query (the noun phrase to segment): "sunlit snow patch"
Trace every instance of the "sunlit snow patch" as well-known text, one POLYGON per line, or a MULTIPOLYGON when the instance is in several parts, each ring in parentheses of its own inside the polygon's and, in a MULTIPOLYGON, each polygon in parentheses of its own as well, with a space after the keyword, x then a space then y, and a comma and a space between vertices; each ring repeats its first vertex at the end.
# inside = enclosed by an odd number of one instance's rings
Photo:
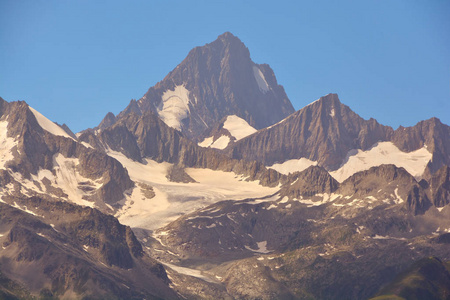
MULTIPOLYGON (((227 130, 235 139, 237 141, 247 136, 252 134, 257 131, 256 129, 251 126, 243 119, 235 115, 229 115, 223 124, 223 128, 227 130)), ((202 142, 198 143, 199 146, 204 147, 209 147, 219 149, 224 149, 227 147, 231 140, 228 136, 223 135, 214 141, 212 137, 205 138, 202 142)))
POLYGON ((290 173, 299 172, 300 172, 306 169, 311 166, 317 165, 317 162, 309 160, 310 159, 304 158, 302 158, 298 159, 294 159, 288 160, 282 163, 273 164, 272 166, 267 167, 275 170, 282 174, 287 175, 290 173))
POLYGON ((253 68, 254 77, 255 77, 257 83, 260 90, 265 93, 269 91, 270 89, 270 88, 262 72, 258 67, 254 65, 253 68))
POLYGON ((29 106, 29 108, 34 115, 39 125, 45 130, 53 134, 53 135, 62 136, 74 140, 68 133, 59 126, 44 116, 33 108, 29 106))
POLYGON ((208 147, 222 150, 226 148, 230 142, 231 141, 229 137, 230 136, 223 135, 216 139, 214 142, 213 137, 205 138, 202 142, 198 143, 199 146, 204 147, 208 147))
MULTIPOLYGON (((80 182, 90 182, 90 180, 80 175, 77 169, 79 162, 78 158, 65 158, 62 154, 58 154, 54 156, 54 169, 56 173, 55 179, 58 187, 62 188, 65 193, 67 194, 69 199, 74 202, 81 205, 93 206, 92 202, 84 200, 85 192, 84 192, 78 188, 80 182)), ((99 188, 102 184, 98 184, 95 188, 99 188)))
POLYGON ((229 115, 224 123, 223 128, 227 129, 233 137, 235 137, 237 141, 247 136, 252 134, 257 131, 256 129, 251 126, 243 119, 235 115, 229 115))
POLYGON ((7 136, 7 130, 8 122, 6 121, 1 121, 0 124, 0 169, 4 169, 6 163, 14 158, 13 153, 12 155, 12 150, 18 143, 15 139, 7 136))
POLYGON ((415 151, 407 153, 400 150, 391 142, 378 142, 374 147, 367 151, 357 150, 353 150, 349 151, 347 160, 339 169, 330 173, 337 181, 341 182, 357 172, 365 170, 375 166, 379 166, 385 164, 393 164, 398 167, 403 167, 408 172, 416 178, 420 178, 425 170, 426 166, 432 157, 432 154, 424 147, 415 151))
POLYGON ((230 141, 230 138, 227 136, 223 135, 220 137, 209 146, 212 148, 221 149, 221 150, 226 148, 228 145, 230 141))
POLYGON ((213 142, 213 137, 209 137, 207 138, 206 138, 201 142, 197 144, 201 147, 208 147, 212 145, 214 141, 213 142))
POLYGON ((169 126, 177 130, 181 130, 181 121, 187 117, 189 112, 189 92, 184 85, 177 85, 174 90, 168 90, 163 93, 161 103, 158 108, 158 113, 161 119, 169 126))

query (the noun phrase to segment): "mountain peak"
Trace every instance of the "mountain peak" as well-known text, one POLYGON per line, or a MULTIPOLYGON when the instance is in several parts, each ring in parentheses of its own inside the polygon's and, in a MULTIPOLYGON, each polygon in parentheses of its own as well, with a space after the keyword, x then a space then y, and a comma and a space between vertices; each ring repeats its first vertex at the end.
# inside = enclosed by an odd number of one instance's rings
POLYGON ((308 107, 312 107, 316 105, 325 104, 341 104, 341 103, 337 94, 333 93, 328 93, 330 94, 325 95, 305 106, 305 108, 308 107))
POLYGON ((130 103, 128 107, 117 116, 117 120, 132 110, 141 113, 148 111, 154 111, 168 125, 180 131, 188 137, 196 139, 215 126, 226 116, 235 115, 243 119, 252 127, 259 129, 272 125, 295 111, 283 88, 278 84, 272 69, 267 65, 259 65, 251 60, 249 50, 241 40, 229 32, 225 32, 214 41, 191 50, 185 59, 160 82, 151 88, 147 92, 139 101, 130 103))
POLYGON ((238 41, 242 43, 241 40, 230 32, 227 31, 222 34, 218 36, 217 40, 221 40, 223 41, 230 42, 234 40, 234 41, 238 41))

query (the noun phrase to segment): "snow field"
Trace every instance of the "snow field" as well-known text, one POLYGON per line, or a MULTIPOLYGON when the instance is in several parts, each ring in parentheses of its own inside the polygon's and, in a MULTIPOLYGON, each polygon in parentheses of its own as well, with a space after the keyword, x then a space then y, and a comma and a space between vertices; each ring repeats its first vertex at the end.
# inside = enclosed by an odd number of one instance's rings
POLYGON ((127 225, 152 230, 162 227, 184 214, 190 213, 213 203, 224 200, 242 200, 248 198, 257 198, 273 194, 279 189, 260 186, 256 181, 250 182, 244 181, 242 177, 230 172, 216 171, 207 169, 189 168, 185 171, 198 183, 181 183, 171 182, 166 178, 167 170, 172 164, 166 163, 158 163, 148 159, 145 164, 132 161, 122 154, 111 150, 107 154, 120 161, 127 170, 132 180, 138 183, 143 183, 153 187, 156 196, 150 199, 142 200, 142 195, 138 192, 133 191, 127 202, 126 209, 120 211, 117 215, 120 222, 127 225))
POLYGON ((163 93, 162 97, 162 101, 157 110, 160 117, 168 126, 181 131, 181 121, 187 117, 189 112, 189 92, 184 85, 177 85, 172 92, 172 90, 168 90, 163 93))
POLYGON ((432 154, 424 147, 415 151, 407 153, 400 150, 391 142, 380 142, 376 144, 369 151, 355 150, 349 151, 348 158, 342 166, 337 170, 329 173, 338 181, 341 182, 357 172, 367 170, 372 167, 387 164, 393 164, 399 167, 405 168, 405 170, 418 179, 423 173, 428 163, 432 158, 432 154))

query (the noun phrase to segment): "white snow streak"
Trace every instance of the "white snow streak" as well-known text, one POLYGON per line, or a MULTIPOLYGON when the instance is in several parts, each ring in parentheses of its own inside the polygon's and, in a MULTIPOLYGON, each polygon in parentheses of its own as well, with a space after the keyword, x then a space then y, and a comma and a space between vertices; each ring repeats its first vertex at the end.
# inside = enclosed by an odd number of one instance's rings
POLYGON ((261 70, 255 65, 253 67, 254 78, 255 77, 257 83, 260 90, 264 93, 268 92, 270 89, 270 88, 261 70))
POLYGON ((34 115, 39 125, 45 130, 53 134, 53 135, 62 136, 74 140, 68 133, 59 126, 50 120, 48 119, 32 107, 28 107, 34 115))
POLYGON ((189 92, 184 85, 177 85, 172 92, 172 90, 168 90, 163 93, 161 103, 158 108, 158 113, 161 119, 169 126, 177 130, 181 130, 181 121, 187 117, 189 112, 189 92))

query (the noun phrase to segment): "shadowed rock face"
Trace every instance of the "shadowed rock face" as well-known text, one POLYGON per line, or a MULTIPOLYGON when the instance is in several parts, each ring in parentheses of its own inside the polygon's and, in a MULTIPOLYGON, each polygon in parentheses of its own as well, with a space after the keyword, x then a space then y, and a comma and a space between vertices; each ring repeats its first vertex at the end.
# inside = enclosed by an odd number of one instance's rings
POLYGON ((336 94, 329 94, 289 116, 281 122, 269 128, 263 129, 252 135, 237 142, 230 151, 231 158, 262 161, 267 165, 291 159, 296 159, 304 157, 317 162, 322 166, 330 170, 338 168, 350 149, 359 149, 368 150, 375 142, 388 140, 394 131, 389 127, 381 125, 373 119, 366 121, 340 102, 336 94))
POLYGON ((428 175, 434 173, 445 165, 450 165, 450 127, 440 122, 440 120, 436 118, 432 118, 427 120, 422 121, 411 127, 404 127, 400 126, 393 134, 392 141, 402 150, 408 152, 416 150, 425 146, 432 153, 433 157, 428 166, 428 175))
MULTIPOLYGON (((196 139, 206 130, 214 125, 227 115, 236 115, 244 119, 252 126, 259 129, 274 124, 294 112, 293 107, 285 93, 283 87, 279 85, 271 68, 267 65, 258 65, 251 61, 249 51, 241 41, 230 33, 226 32, 211 43, 192 49, 186 58, 159 83, 149 89, 142 99, 137 101, 132 100, 127 108, 118 115, 117 120, 132 112, 139 114, 149 111, 158 112, 162 107, 162 96, 166 91, 173 90, 178 86, 184 86, 189 94, 188 114, 186 118, 181 120, 181 130, 185 136, 196 139)), ((112 117, 105 118, 101 125, 111 124, 112 117)))
POLYGON ((433 203, 436 207, 442 207, 450 203, 450 166, 444 166, 434 174, 430 181, 431 193, 432 193, 433 203))

